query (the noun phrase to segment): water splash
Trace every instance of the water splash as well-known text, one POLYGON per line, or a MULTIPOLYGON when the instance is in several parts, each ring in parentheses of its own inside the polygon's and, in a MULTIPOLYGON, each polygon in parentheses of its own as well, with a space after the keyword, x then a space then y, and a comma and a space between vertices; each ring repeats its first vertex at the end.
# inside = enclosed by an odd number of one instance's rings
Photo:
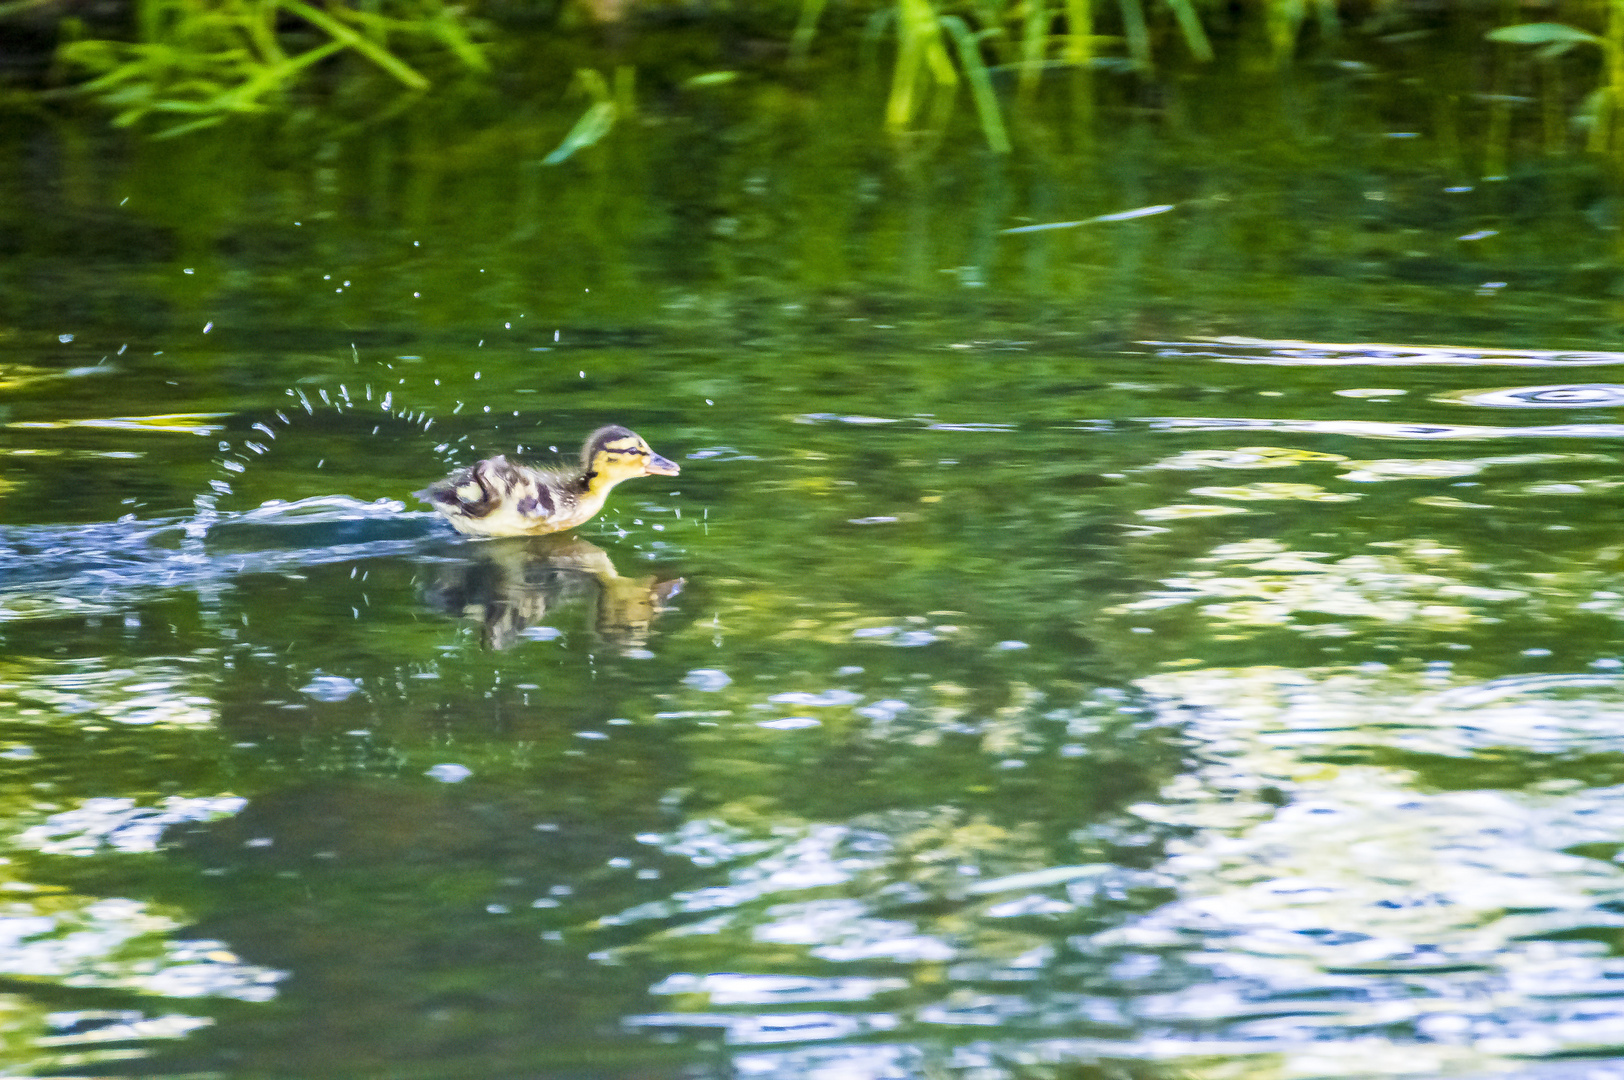
POLYGON ((345 496, 324 496, 284 503, 273 502, 243 513, 218 510, 213 493, 197 496, 191 517, 72 526, 0 526, 0 567, 5 583, 0 589, 0 622, 58 616, 68 611, 82 614, 115 612, 119 604, 148 592, 224 581, 236 575, 407 552, 448 543, 449 538, 437 514, 407 512, 401 502, 383 499, 368 503, 345 496))

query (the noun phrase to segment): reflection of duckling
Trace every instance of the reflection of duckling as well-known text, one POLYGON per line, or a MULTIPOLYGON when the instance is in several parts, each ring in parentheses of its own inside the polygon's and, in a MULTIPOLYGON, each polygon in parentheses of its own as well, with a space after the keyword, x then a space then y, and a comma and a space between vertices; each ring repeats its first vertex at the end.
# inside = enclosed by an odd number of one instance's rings
POLYGON ((417 498, 434 506, 461 533, 481 537, 538 535, 562 531, 582 524, 598 513, 611 489, 626 478, 650 475, 678 475, 680 466, 654 453, 645 441, 627 428, 611 424, 592 433, 583 444, 580 469, 542 469, 510 462, 501 455, 465 468, 415 494, 417 498))
POLYGON ((623 651, 644 647, 653 618, 663 609, 663 603, 680 590, 682 579, 656 581, 655 576, 621 577, 603 549, 576 537, 552 537, 527 541, 517 540, 483 546, 474 560, 446 564, 429 593, 431 602, 442 609, 480 621, 484 645, 501 650, 514 644, 523 630, 540 622, 551 608, 576 602, 594 603, 594 631, 605 642, 623 651))

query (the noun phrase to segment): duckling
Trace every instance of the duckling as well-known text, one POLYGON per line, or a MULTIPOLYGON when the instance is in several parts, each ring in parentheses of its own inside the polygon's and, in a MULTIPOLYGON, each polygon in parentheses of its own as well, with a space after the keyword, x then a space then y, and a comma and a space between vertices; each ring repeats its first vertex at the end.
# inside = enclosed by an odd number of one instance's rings
POLYGON ((585 523, 600 511, 610 490, 626 478, 651 475, 674 476, 681 472, 678 465, 654 452, 643 439, 627 428, 611 424, 591 433, 582 445, 580 469, 543 469, 508 461, 504 456, 497 456, 460 470, 414 495, 443 514, 459 532, 476 537, 539 535, 562 531, 585 523))

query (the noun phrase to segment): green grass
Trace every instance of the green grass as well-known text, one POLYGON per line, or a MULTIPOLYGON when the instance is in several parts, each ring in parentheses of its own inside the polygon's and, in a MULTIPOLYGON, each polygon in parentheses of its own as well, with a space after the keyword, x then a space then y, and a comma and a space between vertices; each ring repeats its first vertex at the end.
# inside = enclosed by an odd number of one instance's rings
POLYGON ((316 65, 346 52, 364 59, 408 92, 428 91, 431 81, 396 54, 400 44, 443 51, 469 70, 488 70, 488 63, 465 18, 436 0, 370 3, 359 9, 340 5, 317 7, 299 0, 137 0, 134 41, 87 37, 80 24, 68 22, 57 56, 64 68, 91 76, 80 88, 112 112, 116 127, 155 121, 157 136, 168 137, 221 122, 232 115, 264 111, 281 103, 287 90, 305 78, 316 65))
MULTIPOLYGON (((1281 78, 1295 65, 1333 59, 1403 79, 1404 39, 1448 37, 1454 49, 1480 49, 1477 92, 1508 100, 1485 135, 1484 157, 1501 161, 1527 125, 1511 98, 1537 96, 1539 135, 1549 153, 1566 152, 1572 130, 1591 153, 1612 154, 1624 148, 1619 128, 1624 98, 1624 0, 1557 0, 1540 12, 1548 21, 1506 25, 1507 10, 1491 5, 1430 6, 1399 0, 1265 0, 1238 6, 1211 0, 847 0, 780 0, 723 11, 694 28, 693 13, 711 10, 675 0, 628 0, 623 27, 594 24, 608 8, 572 0, 551 8, 537 0, 509 0, 499 9, 431 0, 134 0, 131 24, 118 33, 62 19, 56 71, 111 115, 112 123, 170 137, 239 116, 311 105, 318 113, 340 96, 333 90, 366 81, 375 90, 358 98, 380 115, 442 88, 455 74, 511 81, 536 61, 525 34, 567 43, 567 61, 539 74, 558 93, 585 92, 587 109, 545 160, 552 165, 570 159, 628 127, 617 122, 636 109, 632 86, 717 86, 747 78, 811 81, 857 62, 883 74, 874 109, 875 121, 899 136, 960 131, 966 103, 987 151, 1004 155, 1033 133, 1034 103, 1049 95, 1073 102, 1073 123, 1087 125, 1104 78, 1126 85, 1154 100, 1193 67, 1217 64, 1281 78), (781 50, 747 70, 684 71, 694 39, 710 39, 713 54, 728 36, 781 42, 781 50), (491 13, 525 16, 524 33, 503 33, 491 13), (680 34, 665 16, 680 9, 688 20, 680 34)), ((0 20, 50 18, 43 0, 0 0, 0 20)))

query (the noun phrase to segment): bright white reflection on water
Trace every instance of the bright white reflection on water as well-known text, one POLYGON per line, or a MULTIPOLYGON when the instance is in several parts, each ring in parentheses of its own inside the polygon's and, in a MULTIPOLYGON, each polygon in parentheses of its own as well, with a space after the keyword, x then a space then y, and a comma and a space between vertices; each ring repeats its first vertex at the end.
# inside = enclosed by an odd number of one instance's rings
POLYGON ((1624 789, 1560 782, 1524 791, 1428 791, 1411 768, 1331 763, 1326 758, 1403 749, 1418 768, 1433 754, 1458 757, 1518 744, 1545 754, 1595 750, 1598 728, 1613 728, 1605 744, 1617 749, 1616 682, 1585 675, 1430 688, 1416 673, 1264 669, 1172 673, 1147 680, 1146 687, 1193 706, 1193 732, 1207 744, 1210 762, 1138 812, 1193 831, 1174 845, 1163 871, 1178 879, 1181 898, 1119 932, 1125 942, 1183 946, 1185 958, 1211 968, 1218 983, 1154 1003, 1160 1016, 1241 1016, 1301 997, 1320 1000, 1310 1014, 1245 1020, 1240 1028, 1257 1038, 1322 1038, 1328 1030, 1381 1030, 1424 1040, 1416 1060, 1437 1067, 1475 1057, 1540 1055, 1574 1045, 1612 1046, 1624 1028, 1624 964, 1607 945, 1624 922, 1624 871, 1612 860, 1571 853, 1597 843, 1613 851, 1624 826, 1624 789), (1570 728, 1561 715, 1586 717, 1570 728))

